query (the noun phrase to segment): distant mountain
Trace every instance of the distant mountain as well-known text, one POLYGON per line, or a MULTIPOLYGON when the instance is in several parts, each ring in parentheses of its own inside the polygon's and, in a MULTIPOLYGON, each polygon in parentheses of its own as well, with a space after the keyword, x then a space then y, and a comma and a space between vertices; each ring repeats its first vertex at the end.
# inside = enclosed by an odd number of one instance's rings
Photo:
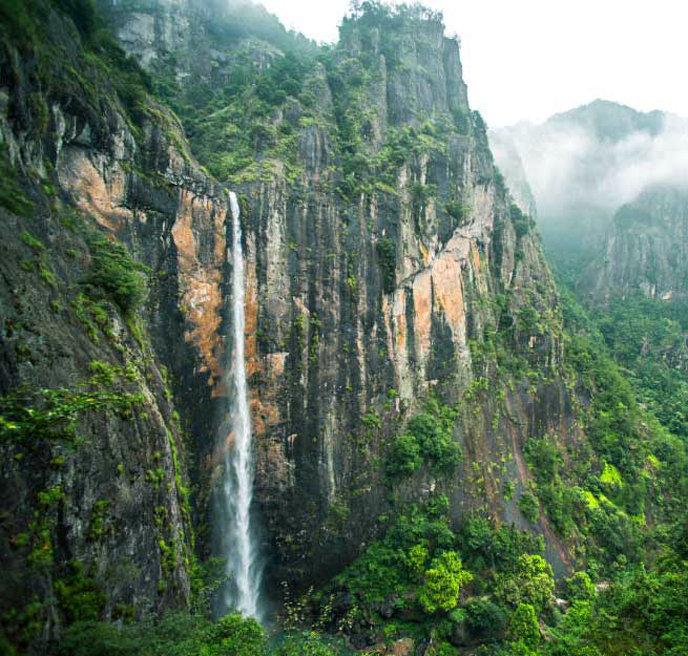
POLYGON ((587 292, 596 300, 606 300, 613 296, 625 296, 640 292, 650 298, 665 300, 685 300, 688 295, 688 186, 657 185, 648 188, 633 202, 622 206, 616 213, 605 240, 604 257, 597 258, 588 268, 580 283, 581 291, 587 292))
POLYGON ((507 135, 493 132, 489 135, 491 149, 495 159, 499 164, 500 171, 507 181, 509 188, 514 200, 522 211, 535 218, 537 213, 536 201, 526 175, 522 160, 514 143, 507 135))
POLYGON ((646 113, 640 112, 630 107, 606 100, 598 99, 590 103, 559 114, 555 114, 547 120, 546 125, 555 126, 578 126, 583 127, 590 133, 595 135, 598 141, 603 142, 617 143, 631 135, 639 132, 654 136, 660 134, 663 130, 666 113, 656 110, 646 113))
POLYGON ((682 184, 688 181, 688 121, 661 111, 644 113, 623 105, 603 100, 597 100, 589 104, 553 116, 541 125, 522 123, 495 131, 490 136, 497 162, 516 196, 525 176, 535 198, 541 231, 549 247, 560 253, 570 255, 573 250, 584 258, 601 246, 606 231, 616 211, 621 205, 631 202, 646 188, 655 184, 682 184), (519 166, 524 173, 517 173, 519 166))

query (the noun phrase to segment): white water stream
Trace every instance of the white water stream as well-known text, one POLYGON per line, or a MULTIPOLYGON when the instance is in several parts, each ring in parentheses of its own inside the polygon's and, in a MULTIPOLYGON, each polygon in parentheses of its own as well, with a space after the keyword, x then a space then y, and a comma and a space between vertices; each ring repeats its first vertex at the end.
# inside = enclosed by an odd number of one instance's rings
POLYGON ((251 425, 245 363, 244 261, 241 242, 240 209, 235 192, 230 192, 230 203, 232 218, 232 239, 231 250, 228 254, 232 263, 232 287, 231 296, 233 349, 231 356, 230 416, 231 437, 224 449, 224 471, 221 502, 224 507, 222 515, 228 523, 224 544, 228 582, 224 591, 224 610, 235 608, 243 614, 260 619, 259 597, 262 574, 262 570, 252 524, 251 507, 254 477, 254 462, 251 425))

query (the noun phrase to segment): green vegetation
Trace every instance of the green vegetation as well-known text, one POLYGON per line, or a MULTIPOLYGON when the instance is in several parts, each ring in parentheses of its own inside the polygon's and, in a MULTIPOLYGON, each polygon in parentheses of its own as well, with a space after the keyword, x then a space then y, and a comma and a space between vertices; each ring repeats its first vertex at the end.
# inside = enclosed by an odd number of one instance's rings
POLYGON ((526 492, 518 499, 518 506, 523 515, 532 523, 536 523, 540 516, 540 509, 538 500, 531 492, 526 492))
POLYGON ((534 229, 535 223, 528 215, 524 214, 516 204, 511 204, 510 209, 510 217, 515 229, 517 237, 520 238, 524 236, 534 229))
MULTIPOLYGON (((107 601, 94 573, 76 561, 57 563, 57 520, 69 501, 61 479, 37 486, 27 524, 11 538, 11 549, 24 553, 31 575, 51 575, 51 611, 63 621, 60 654, 219 656, 324 656, 347 653, 335 634, 368 646, 409 637, 427 646, 427 656, 466 652, 496 656, 676 656, 688 653, 688 516, 684 505, 688 492, 688 363, 686 309, 640 298, 614 302, 591 317, 564 291, 562 316, 544 300, 556 295, 542 275, 529 295, 507 290, 495 277, 492 302, 466 285, 466 307, 485 309, 469 329, 474 376, 458 406, 449 406, 433 395, 386 445, 381 462, 371 456, 371 471, 385 482, 395 515, 378 517, 377 533, 337 577, 297 601, 298 613, 282 618, 286 632, 270 642, 256 622, 232 614, 214 622, 203 612, 174 612, 133 622, 134 607, 107 609, 115 623, 102 622, 107 601), (456 518, 448 500, 466 492, 457 422, 474 412, 477 426, 485 413, 496 445, 507 436, 503 426, 522 420, 509 414, 509 401, 520 393, 535 398, 548 376, 560 378, 568 390, 574 423, 571 440, 533 420, 523 451, 529 479, 519 488, 504 475, 498 486, 526 520, 558 535, 580 571, 556 584, 539 534, 495 521, 485 506, 456 518), (409 490, 414 473, 434 480, 424 490, 409 490), (559 368, 560 351, 552 336, 563 341, 564 371, 559 368)), ((38 139, 48 133, 52 100, 69 107, 92 128, 94 141, 109 135, 113 107, 120 107, 136 138, 145 119, 154 117, 186 156, 176 121, 150 101, 152 90, 177 111, 200 161, 219 179, 239 184, 281 178, 290 188, 289 213, 311 202, 302 149, 327 139, 327 162, 314 184, 338 195, 338 216, 353 226, 375 200, 391 206, 371 228, 375 246, 350 251, 342 278, 353 307, 365 290, 359 258, 375 257, 384 293, 395 290, 399 237, 396 225, 383 223, 405 203, 420 235, 435 215, 441 227, 440 242, 472 211, 453 171, 448 181, 421 162, 446 160, 451 146, 480 138, 485 127, 480 116, 458 108, 449 115, 420 116, 385 130, 371 98, 381 78, 380 58, 366 55, 365 43, 377 41, 389 73, 407 73, 403 41, 439 26, 441 15, 421 7, 357 1, 342 26, 342 37, 363 44, 355 57, 347 48, 318 48, 286 31, 260 7, 246 7, 240 21, 232 9, 209 29, 209 39, 237 44, 221 81, 192 81, 180 88, 171 56, 167 71, 152 80, 120 49, 102 24, 91 0, 0 0, 0 30, 18 44, 21 61, 32 61, 30 85, 42 92, 25 94, 20 75, 9 75, 11 112, 34 116, 38 139), (73 22, 82 45, 69 52, 53 45, 60 21, 40 21, 51 6, 73 22), (332 116, 320 107, 325 74, 333 97, 332 116), (402 168, 408 174, 405 188, 398 185, 402 168)), ((145 400, 139 389, 141 369, 95 360, 89 381, 72 389, 20 389, 0 399, 0 443, 16 462, 47 450, 45 472, 59 476, 84 438, 79 431, 95 412, 132 419, 145 400)), ((73 314, 94 342, 109 331, 115 306, 138 338, 134 316, 147 297, 147 272, 121 244, 66 217, 63 224, 86 242, 91 263, 70 298, 73 314)), ((155 497, 177 492, 185 521, 191 525, 191 504, 175 433, 166 431, 175 484, 159 450, 140 470, 155 497)), ((49 180, 20 179, 3 148, 0 164, 0 206, 28 219, 35 209, 29 184, 59 204, 49 180)), ((151 509, 163 575, 158 591, 167 592, 170 573, 183 561, 195 577, 192 548, 169 534, 169 510, 156 498, 151 509)), ((288 350, 299 353, 297 375, 320 359, 321 318, 305 312, 295 315, 288 350)), ((481 259, 485 266, 502 265, 501 238, 516 233, 516 262, 521 261, 535 223, 514 204, 495 230, 495 256, 481 259)), ((20 228, 22 270, 56 289, 57 281, 46 257, 49 247, 27 229, 20 228)), ((84 537, 94 548, 114 533, 113 500, 95 498, 83 522, 84 537)), ((35 598, 3 619, 38 635, 49 603, 35 598)), ((342 533, 357 510, 343 489, 330 503, 327 528, 342 533)), ((360 418, 360 442, 377 443, 384 437, 384 418, 372 411, 360 418)), ((125 485, 136 464, 110 463, 118 485, 125 485)), ((311 251, 289 234, 290 258, 311 251)), ((495 173, 494 184, 500 194, 504 183, 495 173)), ((381 455, 359 446, 361 456, 381 455)))
POLYGON ((119 392, 104 390, 39 389, 41 390, 20 390, 0 398, 0 440, 17 444, 24 444, 31 448, 37 448, 44 440, 74 443, 79 439, 77 429, 79 420, 85 413, 109 410, 129 417, 133 408, 143 403, 144 399, 141 393, 119 392))
POLYGON ((144 299, 147 291, 145 274, 149 269, 134 261, 121 243, 109 239, 102 235, 96 234, 89 239, 88 244, 91 255, 91 264, 90 269, 84 281, 84 285, 90 297, 95 299, 106 298, 114 302, 125 316, 133 313, 144 299))
POLYGON ((103 599, 77 566, 67 583, 60 583, 57 593, 61 604, 67 604, 75 621, 66 629, 57 652, 58 656, 197 656, 333 656, 346 653, 332 645, 338 644, 311 631, 298 631, 282 634, 275 640, 269 641, 257 621, 232 613, 212 622, 204 613, 170 612, 158 618, 150 617, 135 623, 126 620, 120 625, 96 621, 103 599))
POLYGON ((423 412, 414 416, 408 423, 406 430, 395 438, 390 448, 386 463, 386 472, 391 478, 404 476, 414 473, 425 463, 436 473, 452 472, 462 460, 461 448, 454 436, 454 425, 458 412, 454 409, 443 404, 433 396, 426 404, 423 412))
POLYGON ((301 621, 308 620, 309 612, 324 626, 336 626, 348 633, 355 627, 368 627, 368 632, 390 642, 406 635, 418 640, 429 639, 442 650, 436 653, 455 653, 451 643, 458 634, 472 642, 496 643, 518 633, 518 640, 534 642, 533 622, 548 616, 553 598, 554 583, 551 568, 537 552, 542 549, 542 539, 506 526, 499 527, 489 520, 478 516, 468 517, 457 532, 451 529, 448 516, 449 502, 443 495, 433 495, 425 505, 412 507, 388 526, 383 538, 370 545, 359 558, 334 580, 330 589, 308 594, 299 604, 301 621))
POLYGON ((382 277, 383 289, 385 293, 392 293, 394 290, 396 279, 395 280, 396 270, 396 244, 393 239, 386 237, 380 237, 375 245, 382 277))
POLYGON ((680 302, 669 303, 638 296, 612 300, 607 308, 599 314, 598 325, 605 342, 615 360, 630 374, 632 384, 639 398, 673 434, 688 438, 688 351, 686 345, 686 333, 688 329, 688 308, 680 302))
POLYGON ((16 168, 11 165, 8 157, 6 144, 0 145, 0 205, 9 211, 21 217, 30 217, 34 210, 34 205, 19 182, 16 168))
POLYGON ((255 620, 245 619, 235 614, 228 615, 214 623, 202 615, 194 615, 178 612, 169 614, 158 620, 150 620, 134 624, 125 624, 121 627, 112 624, 84 621, 71 624, 60 644, 60 654, 73 656, 164 656, 175 654, 182 656, 196 656, 200 654, 211 656, 264 656, 266 647, 265 635, 255 620))
POLYGON ((425 571, 423 584, 418 593, 418 601, 426 613, 431 614, 441 611, 447 612, 453 609, 458 605, 460 592, 464 585, 470 582, 473 578, 472 574, 463 569, 462 562, 456 553, 452 551, 445 551, 433 559, 429 568, 425 571))

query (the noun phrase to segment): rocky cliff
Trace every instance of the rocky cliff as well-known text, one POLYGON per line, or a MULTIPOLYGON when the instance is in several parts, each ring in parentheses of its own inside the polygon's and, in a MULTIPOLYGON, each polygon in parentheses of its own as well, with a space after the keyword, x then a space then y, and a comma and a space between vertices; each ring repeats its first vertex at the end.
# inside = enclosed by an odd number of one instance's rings
MULTIPOLYGON (((176 74, 173 100, 180 108, 210 82, 230 78, 236 66, 259 84, 236 87, 236 95, 185 114, 193 143, 216 175, 227 175, 241 191, 248 219, 245 227, 249 270, 247 346, 259 460, 257 490, 274 566, 273 574, 300 583, 333 574, 376 530, 376 518, 398 501, 421 497, 440 484, 453 494, 455 516, 478 507, 523 523, 514 501, 503 506, 499 493, 505 478, 526 485, 525 465, 518 467, 520 445, 529 433, 567 426, 566 391, 555 381, 562 359, 554 288, 529 221, 512 203, 495 170, 482 121, 468 106, 457 42, 446 37, 439 17, 423 10, 381 11, 352 16, 344 22, 340 43, 304 70, 303 42, 280 50, 275 42, 257 41, 255 34, 227 39, 196 79, 176 74), (480 410, 466 402, 455 435, 466 453, 463 471, 439 483, 427 469, 390 491, 383 466, 396 432, 432 393, 455 405, 469 391, 480 398, 480 382, 497 375, 496 346, 481 347, 502 325, 505 341, 501 347, 547 379, 539 395, 515 388, 480 410), (264 63, 295 78, 293 88, 274 94, 263 93, 264 63), (531 325, 517 319, 527 308, 542 318, 531 325), (228 129, 227 122, 236 116, 250 136, 228 129), (234 157, 228 167, 220 159, 226 152, 234 157)), ((122 43, 156 76, 168 75, 158 29, 132 33, 132 25, 167 24, 170 10, 162 5, 145 17, 119 12, 116 18, 122 43)), ((232 34, 231 16, 216 31, 232 34)))
MULTIPOLYGON (((457 41, 446 37, 440 15, 418 7, 390 10, 373 2, 344 20, 338 45, 319 49, 286 31, 263 11, 249 7, 239 27, 235 8, 225 14, 195 2, 101 3, 107 23, 88 4, 41 1, 16 13, 3 10, 0 127, 3 145, 0 374, 3 473, 0 553, 4 571, 2 613, 12 619, 12 641, 22 645, 52 638, 77 614, 74 596, 87 594, 92 617, 125 618, 188 602, 195 557, 213 554, 213 495, 226 433, 227 290, 233 273, 227 261, 228 189, 240 193, 246 263, 246 354, 257 455, 256 512, 262 524, 270 590, 282 579, 299 588, 327 580, 384 530, 384 516, 440 493, 447 495, 453 524, 474 513, 544 535, 548 558, 561 574, 586 557, 581 496, 579 525, 557 522, 535 476, 523 445, 541 437, 564 464, 588 454, 580 470, 602 472, 604 462, 584 435, 584 412, 591 394, 565 357, 566 338, 558 296, 531 220, 512 200, 494 165, 483 120, 469 108, 457 41), (403 430, 416 417, 427 428, 417 436, 403 430), (109 34, 111 24, 129 58, 109 34)), ((557 463, 551 475, 562 485, 557 463)))
POLYGON ((197 433, 216 430, 207 408, 222 379, 221 364, 209 355, 222 348, 222 285, 225 250, 226 193, 191 160, 176 119, 148 95, 145 78, 105 31, 98 31, 97 16, 78 9, 71 16, 45 2, 8 12, 3 4, 2 39, 2 218, 3 224, 1 306, 2 478, 1 556, 5 573, 1 595, 3 620, 16 644, 39 644, 56 636, 65 622, 103 615, 114 620, 188 603, 194 551, 189 485, 189 444, 183 427, 195 424, 197 433), (188 413, 173 398, 189 400, 188 413))

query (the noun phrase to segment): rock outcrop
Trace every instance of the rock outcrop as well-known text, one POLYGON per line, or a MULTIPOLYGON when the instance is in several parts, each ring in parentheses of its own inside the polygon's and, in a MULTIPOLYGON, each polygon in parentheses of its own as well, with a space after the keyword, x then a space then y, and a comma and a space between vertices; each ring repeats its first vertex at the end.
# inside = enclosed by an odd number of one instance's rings
MULTIPOLYGON (((62 623, 99 616, 125 619, 189 602, 195 547, 189 487, 195 449, 186 437, 214 431, 213 398, 224 393, 223 342, 226 192, 192 161, 175 117, 142 92, 135 109, 125 99, 117 50, 87 50, 72 21, 44 2, 16 17, 18 25, 34 25, 33 11, 44 11, 44 26, 23 31, 4 23, 1 42, 2 110, 0 117, 3 187, 0 305, 0 391, 3 396, 0 556, 5 577, 1 585, 0 611, 17 645, 38 645, 59 635, 62 623), (149 290, 142 307, 126 307, 144 281, 147 277, 149 290), (88 600, 76 610, 76 599, 88 600)), ((135 93, 141 83, 134 77, 126 89, 135 93)))

